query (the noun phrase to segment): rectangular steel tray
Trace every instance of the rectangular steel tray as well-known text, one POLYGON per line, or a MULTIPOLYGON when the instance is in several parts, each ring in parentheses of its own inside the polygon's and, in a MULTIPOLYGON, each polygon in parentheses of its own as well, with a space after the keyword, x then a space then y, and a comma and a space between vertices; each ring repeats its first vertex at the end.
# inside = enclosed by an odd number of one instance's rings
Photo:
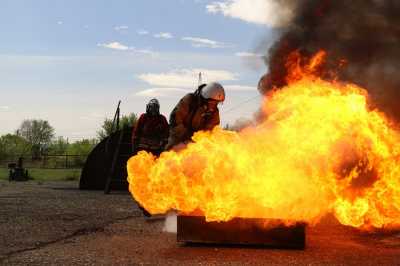
POLYGON ((279 220, 275 219, 247 218, 235 218, 227 222, 206 222, 205 217, 201 216, 192 216, 178 215, 177 220, 177 241, 183 243, 215 244, 232 245, 245 245, 266 246, 276 248, 287 248, 304 249, 306 240, 305 237, 305 231, 306 225, 303 223, 294 223, 291 225, 286 225, 279 220))

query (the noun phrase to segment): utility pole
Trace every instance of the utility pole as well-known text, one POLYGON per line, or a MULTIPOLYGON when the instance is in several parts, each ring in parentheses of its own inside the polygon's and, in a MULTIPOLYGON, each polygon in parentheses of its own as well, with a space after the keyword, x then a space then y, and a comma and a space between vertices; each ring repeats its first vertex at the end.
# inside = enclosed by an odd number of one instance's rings
POLYGON ((198 85, 198 86, 202 85, 203 81, 202 83, 202 74, 203 73, 199 72, 198 85))

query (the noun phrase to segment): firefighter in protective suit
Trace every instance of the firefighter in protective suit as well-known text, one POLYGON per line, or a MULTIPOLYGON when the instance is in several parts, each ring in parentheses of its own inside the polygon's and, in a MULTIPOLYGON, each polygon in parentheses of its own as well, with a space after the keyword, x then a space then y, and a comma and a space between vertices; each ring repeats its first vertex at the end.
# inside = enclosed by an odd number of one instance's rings
POLYGON ((146 113, 143 113, 140 117, 133 129, 132 135, 133 153, 135 154, 139 151, 144 150, 152 153, 157 156, 163 151, 166 144, 168 140, 169 130, 169 126, 165 116, 161 115, 159 109, 160 109, 160 105, 157 99, 151 99, 146 106, 146 113))
POLYGON ((188 142, 196 131, 205 130, 211 130, 220 123, 218 104, 225 100, 225 92, 223 86, 220 84, 215 82, 213 83, 200 85, 194 93, 189 93, 182 98, 173 110, 170 116, 170 129, 168 143, 166 149, 170 149, 179 144, 188 142))

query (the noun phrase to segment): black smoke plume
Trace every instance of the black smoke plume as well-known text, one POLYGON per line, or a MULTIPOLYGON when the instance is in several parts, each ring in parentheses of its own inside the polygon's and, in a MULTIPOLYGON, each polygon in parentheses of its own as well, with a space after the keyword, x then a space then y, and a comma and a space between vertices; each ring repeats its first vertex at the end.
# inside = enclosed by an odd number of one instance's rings
POLYGON ((343 59, 347 62, 345 67, 338 69, 339 80, 348 81, 360 85, 369 91, 373 102, 378 108, 400 122, 400 0, 280 0, 281 4, 291 7, 294 15, 290 24, 282 30, 280 39, 270 48, 267 58, 268 72, 260 81, 259 88, 260 92, 264 93, 274 87, 281 87, 285 85, 285 78, 286 74, 285 61, 290 52, 297 50, 304 56, 310 56, 322 49, 327 52, 328 59, 326 67, 336 67, 343 59))

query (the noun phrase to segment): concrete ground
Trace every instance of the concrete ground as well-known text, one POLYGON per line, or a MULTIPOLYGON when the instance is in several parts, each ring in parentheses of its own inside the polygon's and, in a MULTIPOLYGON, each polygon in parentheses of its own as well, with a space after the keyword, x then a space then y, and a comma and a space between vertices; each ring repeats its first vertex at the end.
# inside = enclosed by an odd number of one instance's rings
POLYGON ((400 232, 374 233, 363 233, 351 228, 339 225, 332 217, 328 217, 315 227, 307 229, 307 246, 305 250, 290 250, 243 247, 205 246, 185 246, 176 243, 176 235, 162 232, 163 220, 146 221, 128 193, 114 193, 106 196, 100 191, 78 191, 76 182, 48 182, 40 183, 33 181, 21 183, 10 183, 0 180, 0 265, 7 265, 400 265, 400 232))

